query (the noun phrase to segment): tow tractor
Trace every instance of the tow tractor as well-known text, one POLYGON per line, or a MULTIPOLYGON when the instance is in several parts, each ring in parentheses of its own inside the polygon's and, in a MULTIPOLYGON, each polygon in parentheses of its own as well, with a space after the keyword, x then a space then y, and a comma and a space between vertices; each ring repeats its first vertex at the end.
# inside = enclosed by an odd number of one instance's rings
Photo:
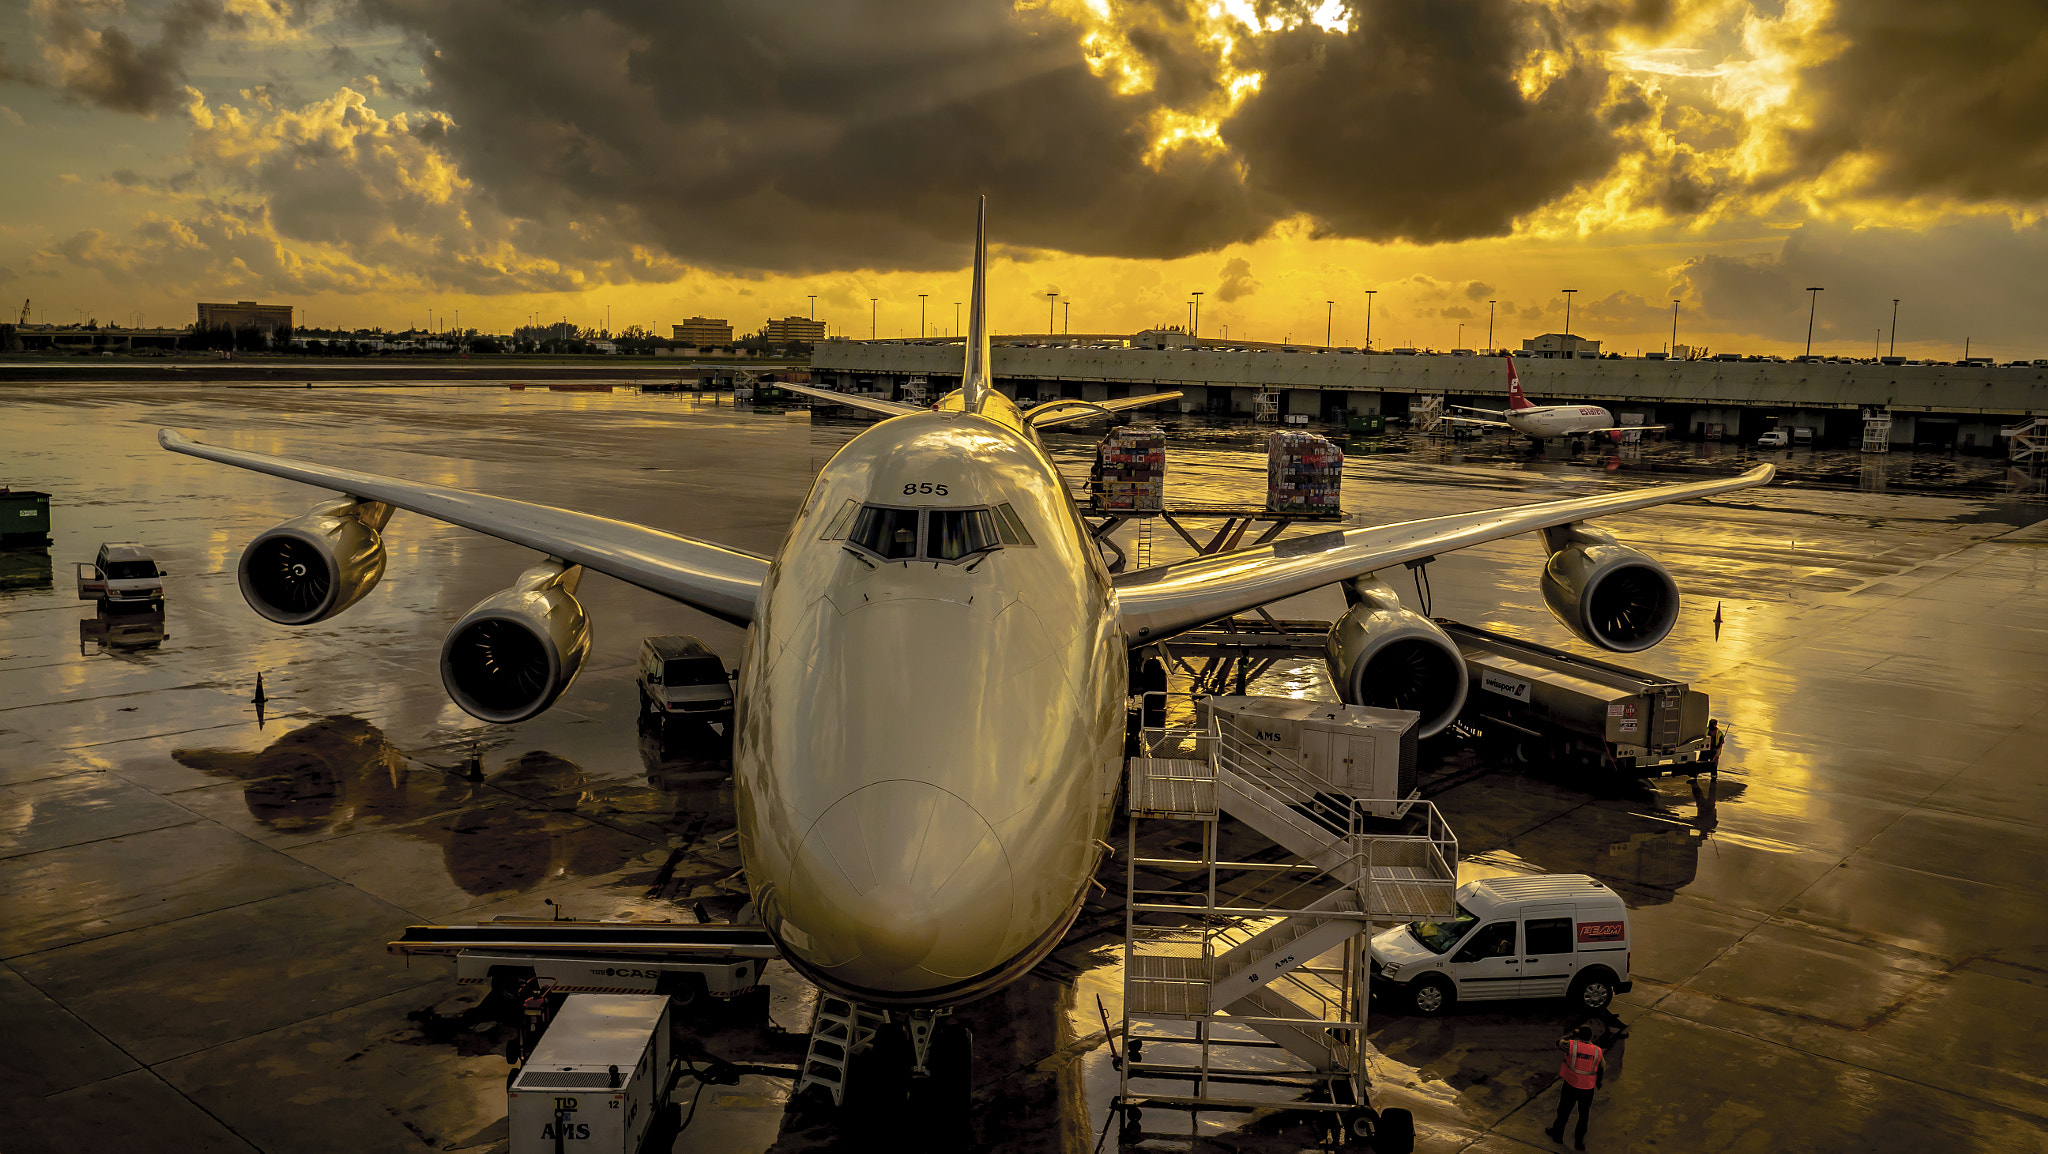
POLYGON ((388 952, 406 956, 443 956, 455 959, 458 982, 489 985, 502 996, 513 996, 531 981, 553 993, 664 994, 681 1006, 709 998, 727 1002, 759 990, 762 964, 778 952, 765 929, 757 925, 574 921, 530 918, 501 918, 484 924, 409 927, 402 938, 387 944, 388 952))

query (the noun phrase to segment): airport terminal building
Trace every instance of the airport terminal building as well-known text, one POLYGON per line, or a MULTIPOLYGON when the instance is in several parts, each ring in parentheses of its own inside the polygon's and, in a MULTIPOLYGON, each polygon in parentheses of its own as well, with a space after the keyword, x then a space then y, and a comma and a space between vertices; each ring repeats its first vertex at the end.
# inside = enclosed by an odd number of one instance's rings
MULTIPOLYGON (((2048 411, 2048 364, 1952 364, 1755 360, 1671 360, 1647 357, 1563 357, 1526 352, 1516 358, 1524 391, 1539 404, 1597 403, 1610 408, 1620 420, 1670 427, 1676 437, 1750 439, 1770 428, 1810 429, 1814 443, 1847 446, 1860 442, 1866 414, 1889 413, 1894 445, 2002 452, 2001 430, 2048 411)), ((1506 375, 1496 356, 1237 346, 1126 347, 1125 343, 1059 344, 1040 338, 1001 338, 992 351, 998 388, 1015 397, 1102 400, 1177 388, 1181 411, 1250 416, 1261 392, 1277 392, 1281 412, 1323 421, 1366 412, 1402 418, 1419 397, 1442 396, 1449 405, 1505 406, 1506 375)), ((917 377, 935 393, 957 387, 961 355, 957 341, 860 341, 833 339, 815 345, 812 378, 827 387, 896 395, 917 377)))

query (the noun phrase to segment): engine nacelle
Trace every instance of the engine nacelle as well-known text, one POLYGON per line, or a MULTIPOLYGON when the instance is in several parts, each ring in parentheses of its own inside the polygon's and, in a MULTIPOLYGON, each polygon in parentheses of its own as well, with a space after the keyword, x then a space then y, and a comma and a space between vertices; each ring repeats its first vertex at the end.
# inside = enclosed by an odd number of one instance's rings
POLYGON ((374 588, 385 571, 385 553, 380 533, 393 511, 389 505, 345 499, 325 504, 259 535, 245 548, 238 565, 238 583, 245 600, 261 616, 284 625, 306 625, 330 618, 353 605, 374 588))
POLYGON ((1326 641, 1326 662, 1342 701, 1355 705, 1413 710, 1422 715, 1415 735, 1425 738, 1435 735, 1454 722, 1465 702, 1468 686, 1467 668, 1459 649, 1436 623, 1402 606, 1393 589, 1375 578, 1346 582, 1351 608, 1333 625, 1326 641))
POLYGON ((443 643, 440 663, 444 686, 453 701, 471 715, 488 722, 507 723, 525 720, 547 709, 573 683, 590 649, 591 633, 587 615, 574 595, 583 568, 552 561, 523 572, 511 588, 480 601, 457 623, 443 643))
POLYGON ((1577 524, 1543 531, 1550 552, 1540 583, 1547 606, 1558 620, 1586 642, 1614 652, 1635 652, 1654 646, 1668 634, 1676 622, 1681 597, 1674 580, 1661 565, 1642 552, 1620 544, 1609 534, 1577 524))

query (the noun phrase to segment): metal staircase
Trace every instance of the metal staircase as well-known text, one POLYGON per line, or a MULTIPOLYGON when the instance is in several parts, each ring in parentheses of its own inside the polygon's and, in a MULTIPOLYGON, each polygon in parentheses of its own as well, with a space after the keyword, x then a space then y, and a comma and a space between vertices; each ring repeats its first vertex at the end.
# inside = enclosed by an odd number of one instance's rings
POLYGON ((1310 770, 1294 755, 1260 739, 1257 714, 1206 711, 1190 700, 1197 724, 1141 730, 1142 756, 1130 759, 1122 1083, 1118 1099, 1128 1137, 1140 1132, 1141 1108, 1238 1109, 1279 1107, 1350 1113, 1366 1105, 1365 1038, 1371 923, 1453 915, 1457 842, 1431 802, 1366 798, 1310 770), (1194 856, 1158 857, 1141 854, 1141 829, 1160 820, 1198 825, 1168 845, 1200 845, 1194 856), (1278 848, 1227 861, 1219 846, 1244 841, 1237 828, 1219 829, 1225 815, 1278 848), (1401 814, 1394 820, 1372 820, 1372 810, 1401 814))
POLYGON ((800 1094, 814 1086, 823 1086, 828 1090, 835 1106, 843 1105, 846 1091, 847 1071, 855 1053, 866 1048, 879 1028, 888 1021, 885 1013, 864 1007, 835 995, 823 994, 817 1002, 805 1060, 795 1093, 800 1094))
POLYGON ((2010 462, 2048 461, 2048 417, 2035 417, 2027 421, 2001 430, 1999 435, 2009 439, 2009 458, 2010 462))

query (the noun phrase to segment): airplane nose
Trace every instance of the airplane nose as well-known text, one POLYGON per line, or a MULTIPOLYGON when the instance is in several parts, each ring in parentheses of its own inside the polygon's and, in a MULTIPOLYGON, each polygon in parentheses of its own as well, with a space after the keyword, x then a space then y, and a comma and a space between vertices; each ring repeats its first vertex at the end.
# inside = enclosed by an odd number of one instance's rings
POLYGON ((1008 942, 1014 879, 1001 844, 982 815, 958 796, 925 782, 899 779, 870 784, 837 801, 816 821, 802 843, 789 896, 789 916, 812 946, 808 960, 854 986, 908 992, 973 977, 1003 962, 1014 950, 1008 942))

